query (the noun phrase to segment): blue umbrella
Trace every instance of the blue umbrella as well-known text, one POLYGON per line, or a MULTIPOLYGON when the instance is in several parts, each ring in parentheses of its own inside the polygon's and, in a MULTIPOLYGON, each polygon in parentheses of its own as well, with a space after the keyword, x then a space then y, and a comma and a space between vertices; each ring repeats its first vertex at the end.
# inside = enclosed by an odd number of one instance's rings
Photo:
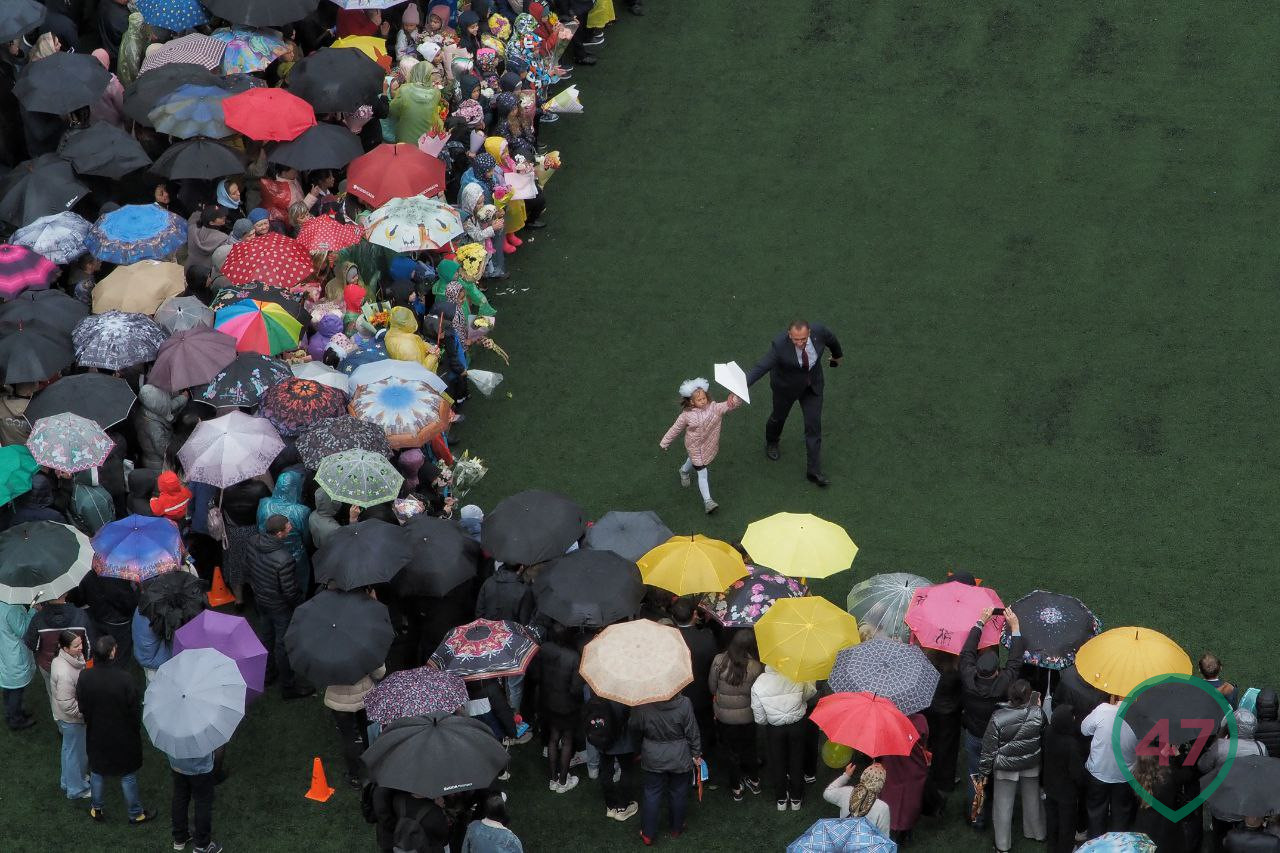
POLYGON ((176 137, 186 139, 198 136, 220 138, 231 135, 232 131, 225 125, 222 101, 234 93, 217 86, 187 84, 179 87, 169 95, 159 100, 154 108, 148 113, 148 117, 157 131, 176 137))
POLYGON ((1154 853, 1156 845, 1149 836, 1141 833, 1125 832, 1110 832, 1088 841, 1077 849, 1077 853, 1154 853))
POLYGON ((385 345, 381 342, 372 346, 362 349, 342 359, 338 366, 340 371, 349 376, 353 373, 355 369, 363 365, 385 360, 389 358, 385 345))
POLYGON ((129 264, 148 259, 161 259, 169 256, 186 244, 188 228, 186 220, 154 204, 123 206, 100 217, 91 230, 86 240, 86 246, 95 257, 101 260, 120 265, 129 264))
POLYGON ((826 818, 816 821, 809 829, 786 848, 787 853, 897 853, 897 844, 887 838, 872 824, 863 817, 851 817, 842 819, 826 818))
POLYGON ((197 0, 136 0, 137 11, 142 13, 145 23, 172 31, 176 33, 207 23, 209 19, 203 8, 197 0))

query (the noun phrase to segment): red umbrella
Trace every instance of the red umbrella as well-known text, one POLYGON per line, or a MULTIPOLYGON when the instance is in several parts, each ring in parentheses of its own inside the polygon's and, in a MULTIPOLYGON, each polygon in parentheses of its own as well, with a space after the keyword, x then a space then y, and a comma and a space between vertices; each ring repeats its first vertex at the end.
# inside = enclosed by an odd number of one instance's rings
POLYGON ((309 252, 323 251, 328 252, 340 251, 358 243, 364 237, 360 225, 339 223, 331 216, 326 215, 312 218, 303 224, 296 239, 309 252))
POLYGON ((407 198, 417 195, 434 196, 444 191, 446 176, 444 163, 407 143, 381 144, 372 151, 355 159, 348 167, 348 192, 372 207, 379 207, 394 198, 407 198))
POLYGON ((221 270, 222 275, 234 284, 247 284, 251 282, 260 282, 278 287, 293 287, 314 273, 311 257, 305 248, 295 240, 273 232, 236 243, 231 249, 221 270))
POLYGON ((820 699, 810 717, 832 741, 852 748, 872 758, 889 755, 909 756, 920 735, 913 724, 890 699, 865 692, 834 693, 820 699))
POLYGON ((225 124, 230 128, 252 139, 262 141, 291 141, 317 123, 311 105, 302 99, 279 88, 255 88, 227 98, 222 102, 225 124))

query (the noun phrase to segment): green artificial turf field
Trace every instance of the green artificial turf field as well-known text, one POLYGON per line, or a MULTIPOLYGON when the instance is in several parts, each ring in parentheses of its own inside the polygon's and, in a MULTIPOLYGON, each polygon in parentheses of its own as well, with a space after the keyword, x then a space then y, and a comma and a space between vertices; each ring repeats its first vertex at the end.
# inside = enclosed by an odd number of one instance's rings
MULTIPOLYGON (((1268 427, 1277 389, 1266 360, 1277 348, 1277 139, 1269 113, 1278 84, 1270 37, 1280 22, 1274 9, 1199 9, 1180 4, 1015 4, 812 0, 798 5, 651 0, 644 20, 622 14, 597 67, 578 74, 586 111, 547 129, 567 166, 550 184, 549 226, 513 259, 512 294, 495 293, 497 339, 513 356, 498 394, 473 404, 459 436, 492 470, 473 498, 487 507, 509 493, 536 486, 574 495, 593 518, 610 509, 656 509, 673 529, 735 539, 751 520, 782 510, 813 512, 845 525, 862 549, 852 571, 818 586, 840 604, 853 580, 896 569, 938 578, 949 568, 972 570, 1010 601, 1035 587, 1079 594, 1110 627, 1137 623, 1171 634, 1191 655, 1214 649, 1237 684, 1270 682, 1275 577, 1275 434, 1268 427), (826 323, 840 335, 848 358, 827 376, 824 492, 805 482, 799 411, 793 413, 777 464, 761 453, 768 385, 757 385, 754 405, 729 415, 711 480, 721 511, 707 520, 694 490, 680 490, 674 471, 684 454, 656 448, 677 410, 676 385, 728 358, 750 365, 795 316, 826 323)), ((319 701, 283 705, 273 697, 255 707, 231 745, 232 779, 218 790, 214 835, 231 851, 372 849, 372 837, 348 788, 323 806, 302 799, 315 753, 340 780, 337 741, 319 701)), ((55 729, 44 713, 36 729, 1 736, 0 802, 6 851, 166 849, 168 824, 128 830, 113 790, 110 825, 97 826, 58 793, 55 729)), ((593 783, 560 797, 547 792, 535 745, 519 748, 510 806, 527 851, 637 847, 638 824, 607 821, 593 783)), ((780 850, 815 819, 835 813, 812 791, 801 813, 777 814, 766 795, 737 805, 720 789, 692 808, 685 850, 780 850)), ((914 848, 929 853, 990 850, 991 838, 962 828, 954 800, 946 821, 922 820, 914 848)), ((143 793, 167 815, 168 786, 161 756, 148 754, 143 793)))

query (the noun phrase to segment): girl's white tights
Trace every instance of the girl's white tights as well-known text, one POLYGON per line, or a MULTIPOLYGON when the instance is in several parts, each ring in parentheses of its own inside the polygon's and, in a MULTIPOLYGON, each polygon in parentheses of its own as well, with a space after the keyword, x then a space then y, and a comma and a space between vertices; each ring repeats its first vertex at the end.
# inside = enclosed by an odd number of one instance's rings
MULTIPOLYGON (((698 487, 704 502, 711 500, 709 485, 709 468, 703 466, 702 470, 696 470, 698 487)), ((680 470, 686 474, 692 474, 694 471, 694 466, 690 458, 687 457, 680 470)))

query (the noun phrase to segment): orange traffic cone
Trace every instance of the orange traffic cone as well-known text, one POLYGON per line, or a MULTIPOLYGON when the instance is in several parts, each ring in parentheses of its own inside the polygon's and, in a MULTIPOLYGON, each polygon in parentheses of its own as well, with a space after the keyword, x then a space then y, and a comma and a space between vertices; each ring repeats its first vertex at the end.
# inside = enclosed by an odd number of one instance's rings
POLYGON ((328 785, 322 762, 319 756, 315 756, 313 765, 311 785, 304 797, 319 802, 327 802, 334 793, 334 789, 328 785))
POLYGON ((226 585, 221 572, 220 567, 215 567, 211 587, 207 595, 209 606, 215 608, 235 601, 235 597, 226 585))

